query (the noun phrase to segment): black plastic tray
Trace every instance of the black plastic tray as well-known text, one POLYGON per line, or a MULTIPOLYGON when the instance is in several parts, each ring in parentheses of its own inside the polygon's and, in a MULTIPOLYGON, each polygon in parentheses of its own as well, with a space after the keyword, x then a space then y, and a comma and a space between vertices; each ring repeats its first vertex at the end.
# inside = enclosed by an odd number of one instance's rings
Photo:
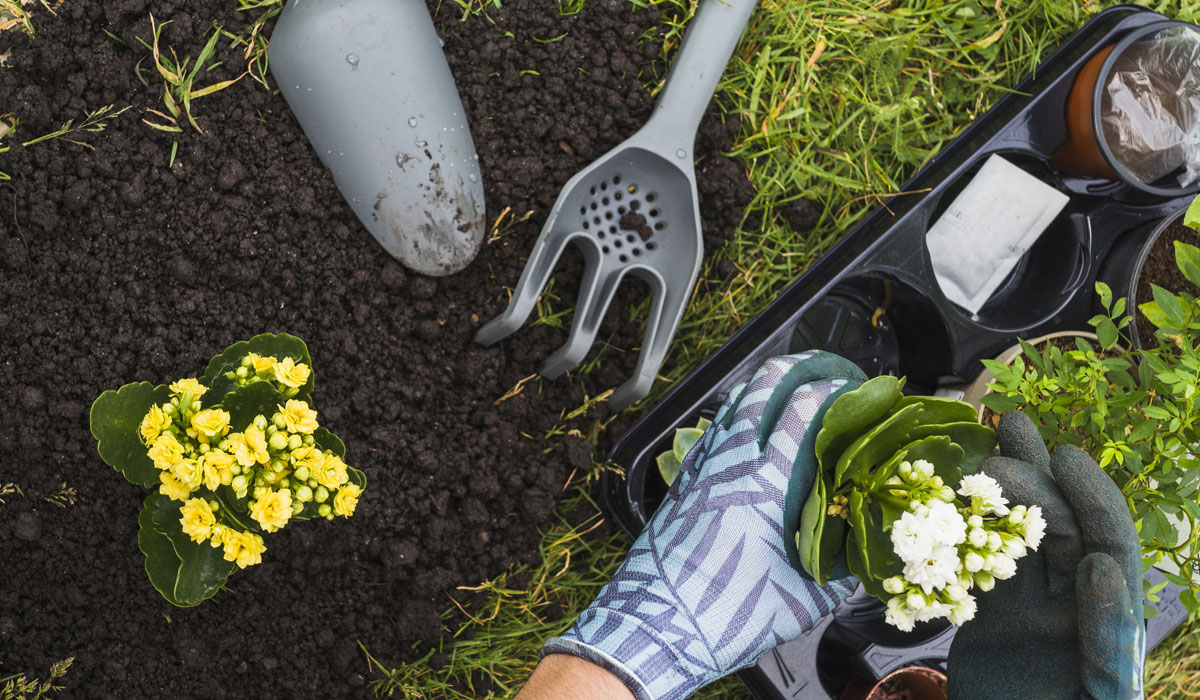
MULTIPOLYGON (((1029 338, 1056 331, 1087 329, 1086 320, 1095 313, 1094 281, 1109 280, 1117 296, 1129 294, 1121 285, 1130 256, 1108 254, 1120 240, 1146 236, 1163 218, 1187 204, 1191 197, 1157 198, 1120 183, 1067 176, 1050 167, 1049 157, 1067 139, 1063 108, 1076 73, 1088 58, 1132 29, 1167 18, 1135 6, 1116 6, 1097 15, 949 145, 900 189, 918 194, 896 196, 868 216, 756 317, 674 388, 622 437, 609 456, 625 474, 605 473, 602 483, 608 508, 617 523, 633 538, 639 533, 665 493, 653 457, 669 448, 676 428, 713 414, 736 384, 747 380, 766 358, 812 348, 830 349, 855 361, 870 374, 906 375, 910 391, 930 394, 942 386, 970 380, 979 372, 981 359, 994 356, 1021 337, 1029 338), (928 228, 989 156, 996 153, 1069 196, 1071 200, 978 314, 973 315, 948 301, 935 280, 924 239, 928 228), (869 324, 874 308, 886 305, 886 315, 869 324)), ((865 601, 860 610, 849 604, 807 636, 775 650, 741 676, 758 698, 830 698, 850 676, 878 678, 894 668, 915 663, 943 667, 953 628, 926 631, 901 640, 878 641, 878 610, 865 601)), ((1156 644, 1186 618, 1174 587, 1167 586, 1148 639, 1156 644)))

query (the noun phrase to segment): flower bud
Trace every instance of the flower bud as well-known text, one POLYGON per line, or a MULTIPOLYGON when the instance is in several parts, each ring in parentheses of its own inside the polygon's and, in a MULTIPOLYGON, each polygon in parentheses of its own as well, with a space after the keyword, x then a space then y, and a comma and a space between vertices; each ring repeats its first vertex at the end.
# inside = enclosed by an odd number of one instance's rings
MULTIPOLYGON (((967 571, 973 573, 981 571, 986 563, 983 557, 979 554, 975 552, 968 552, 963 559, 963 564, 967 571)), ((976 581, 978 581, 978 577, 976 577, 976 581)))
POLYGON ((999 550, 1003 544, 999 533, 995 532, 988 532, 987 547, 990 551, 995 552, 999 550))
POLYGON ((239 474, 232 479, 231 486, 237 492, 245 491, 248 487, 246 476, 239 474))
POLYGON ((298 501, 302 503, 311 501, 313 498, 313 493, 311 488, 306 485, 300 485, 294 489, 294 492, 298 501))
POLYGON ((910 592, 905 599, 906 604, 911 610, 916 611, 924 609, 928 604, 924 596, 916 592, 910 592))
POLYGON ((211 449, 209 444, 205 443, 201 443, 198 449, 201 455, 208 453, 211 449))
POLYGON ((316 442, 312 434, 305 434, 302 439, 303 445, 311 446, 316 442))
POLYGON ((936 497, 940 500, 947 503, 954 503, 956 500, 955 492, 949 486, 944 486, 939 489, 936 497))
POLYGON ((303 445, 303 441, 300 435, 291 435, 288 440, 288 444, 287 446, 289 450, 294 450, 298 449, 303 445))
POLYGON ((968 594, 965 588, 957 584, 949 584, 944 590, 944 594, 947 601, 955 603, 959 602, 965 599, 968 594))
POLYGON ((281 472, 287 465, 287 461, 280 459, 274 459, 271 463, 271 470, 274 472, 281 472))
POLYGON ((318 483, 315 479, 310 477, 306 482, 308 486, 314 489, 318 487, 318 483))
POLYGON ((1027 512, 1027 508, 1021 504, 1012 508, 1008 516, 1008 521, 1015 525, 1020 524, 1024 519, 1027 512))
POLYGON ((314 494, 314 498, 317 503, 324 503, 329 497, 329 491, 325 486, 321 485, 316 488, 314 494))
POLYGON ((235 372, 236 376, 243 379, 249 377, 249 369, 245 365, 238 367, 235 372))
POLYGON ((288 436, 285 434, 280 432, 276 432, 269 438, 269 447, 276 452, 285 450, 288 446, 288 436))
POLYGON ((272 416, 272 422, 275 427, 280 430, 284 430, 286 427, 286 422, 283 415, 277 412, 272 416))
POLYGON ((253 490, 253 495, 255 500, 259 500, 267 495, 269 490, 266 486, 256 486, 253 490))
POLYGON ((318 515, 322 517, 329 518, 332 516, 332 507, 328 504, 323 504, 318 507, 318 515))
POLYGON ((297 499, 292 502, 292 514, 297 515, 303 510, 304 504, 301 500, 297 499))
POLYGON ((267 421, 265 417, 261 415, 254 418, 253 424, 260 430, 265 430, 267 427, 267 421))
POLYGON ((253 366, 253 361, 249 354, 248 354, 241 359, 240 367, 244 367, 249 368, 253 366))
POLYGON ((986 572, 980 572, 975 575, 975 582, 983 592, 989 592, 995 587, 995 578, 986 572))
POLYGON ((228 439, 222 439, 218 444, 218 448, 224 451, 229 451, 232 446, 228 439))
POLYGON ((977 548, 983 548, 986 546, 988 539, 988 533, 982 529, 977 527, 974 527, 969 530, 967 539, 971 546, 977 548))
POLYGON ((1018 560, 1027 553, 1025 544, 1023 538, 1006 533, 1001 534, 1002 544, 1002 550, 1004 554, 1018 560))
POLYGON ((235 460, 229 467, 232 474, 237 475, 242 473, 242 467, 235 460))
POLYGON ((220 507, 219 502, 215 499, 207 502, 210 508, 214 513, 219 511, 220 507))
POLYGON ((927 481, 933 478, 937 486, 941 485, 940 479, 934 476, 934 465, 926 460, 916 460, 912 465, 912 470, 915 477, 920 481, 927 481))
POLYGON ((967 521, 970 528, 983 528, 983 519, 980 515, 974 514, 969 516, 967 521))
POLYGON ((905 587, 904 580, 899 576, 893 576, 883 581, 882 585, 885 591, 893 595, 901 593, 905 587))
POLYGON ((310 469, 306 466, 300 466, 295 470, 294 474, 295 478, 301 482, 307 482, 310 476, 310 469))
POLYGON ((930 482, 933 486, 939 489, 944 486, 944 482, 940 476, 933 476, 930 482))
POLYGON ((287 398, 292 398, 296 396, 299 392, 299 387, 287 387, 284 392, 284 396, 287 398))

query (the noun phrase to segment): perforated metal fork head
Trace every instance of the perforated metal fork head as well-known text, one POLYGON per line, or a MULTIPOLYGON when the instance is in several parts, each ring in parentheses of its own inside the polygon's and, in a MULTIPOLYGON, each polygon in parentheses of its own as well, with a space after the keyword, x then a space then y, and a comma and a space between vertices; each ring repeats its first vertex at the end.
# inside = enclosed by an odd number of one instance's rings
POLYGON ((618 411, 647 395, 665 357, 699 271, 703 250, 695 180, 690 150, 680 148, 668 156, 658 152, 657 142, 648 127, 577 174, 562 190, 542 230, 505 311, 476 332, 475 341, 488 346, 516 331, 528 318, 566 245, 574 242, 584 254, 585 267, 570 332, 565 344, 546 359, 539 372, 550 379, 561 375, 585 359, 617 289, 626 274, 641 278, 651 287, 652 303, 634 376, 617 388, 608 401, 618 411))

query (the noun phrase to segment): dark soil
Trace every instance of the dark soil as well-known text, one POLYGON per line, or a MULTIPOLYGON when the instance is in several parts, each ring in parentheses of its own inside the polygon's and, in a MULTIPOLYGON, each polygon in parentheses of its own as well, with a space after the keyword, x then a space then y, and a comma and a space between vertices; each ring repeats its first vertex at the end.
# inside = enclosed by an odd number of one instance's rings
MULTIPOLYGON (((430 1, 466 106, 485 178, 489 222, 505 209, 534 212, 457 276, 437 280, 412 274, 387 255, 358 223, 309 146, 282 98, 249 79, 193 103, 204 133, 164 134, 140 122, 144 110, 164 106, 148 53, 135 39, 151 37, 147 0, 56 3, 56 18, 36 7, 37 39, 1 33, 0 110, 19 117, 18 141, 31 139, 104 104, 134 105, 103 132, 80 135, 93 149, 57 139, 0 155, 0 168, 14 179, 0 187, 0 480, 20 485, 0 507, 0 672, 44 675, 55 660, 75 656, 63 698, 364 697, 368 669, 356 639, 389 664, 419 656, 413 642, 436 642, 448 595, 536 556, 537 526, 547 521, 571 474, 590 468, 591 446, 577 437, 541 439, 553 426, 585 430, 605 414, 603 406, 571 422, 559 416, 630 375, 641 329, 624 316, 643 290, 627 289, 602 328, 610 349, 599 371, 551 382, 534 381, 500 405, 492 405, 565 340, 566 330, 534 326, 489 350, 471 342, 476 328, 498 312, 558 191, 573 173, 635 131, 650 115, 653 99, 642 85, 663 71, 656 42, 641 40, 659 19, 620 0, 594 0, 578 15, 562 18, 547 3, 513 0, 484 20, 459 21, 456 4, 430 1), (140 379, 159 383, 200 373, 207 359, 230 343, 266 331, 294 333, 308 341, 317 374, 316 404, 325 423, 349 444, 348 461, 366 472, 370 483, 354 519, 296 525, 268 538, 264 563, 232 577, 231 590, 194 609, 174 609, 149 585, 135 537, 144 492, 101 463, 88 430, 88 406, 101 391, 140 379), (79 495, 63 509, 44 499, 65 484, 79 495), (175 138, 180 151, 172 168, 167 161, 175 138)), ((709 116, 697 144, 701 208, 708 251, 718 248, 736 225, 752 192, 740 166, 722 156, 738 127, 709 116)), ((195 57, 215 19, 236 32, 250 18, 223 0, 163 1, 152 7, 166 44, 195 57)), ((573 253, 559 274, 559 309, 572 305, 581 258, 573 253)), ((201 84, 236 76, 239 54, 231 50, 201 84)), ((627 420, 619 417, 607 430, 613 438, 627 420)))
MULTIPOLYGON (((1182 220, 1178 220, 1161 233, 1153 245, 1145 261, 1136 286, 1135 299, 1138 304, 1153 300, 1152 283, 1174 293, 1185 291, 1195 294, 1197 291, 1192 283, 1185 278, 1175 262, 1174 242, 1178 240, 1193 245, 1200 245, 1200 233, 1182 224, 1182 220)), ((1155 335, 1156 328, 1136 309, 1130 309, 1135 315, 1136 330, 1139 342, 1142 346, 1156 346, 1155 335)))

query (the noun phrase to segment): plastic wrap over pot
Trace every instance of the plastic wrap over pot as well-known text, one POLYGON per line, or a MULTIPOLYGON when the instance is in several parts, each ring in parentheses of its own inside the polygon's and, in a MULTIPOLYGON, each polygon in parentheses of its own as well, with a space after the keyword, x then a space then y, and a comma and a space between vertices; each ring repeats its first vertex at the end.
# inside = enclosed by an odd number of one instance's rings
POLYGON ((1102 95, 1101 127, 1114 158, 1143 183, 1150 184, 1179 170, 1179 186, 1186 187, 1200 181, 1200 31, 1188 25, 1179 24, 1160 31, 1130 45, 1115 59, 1102 95))

